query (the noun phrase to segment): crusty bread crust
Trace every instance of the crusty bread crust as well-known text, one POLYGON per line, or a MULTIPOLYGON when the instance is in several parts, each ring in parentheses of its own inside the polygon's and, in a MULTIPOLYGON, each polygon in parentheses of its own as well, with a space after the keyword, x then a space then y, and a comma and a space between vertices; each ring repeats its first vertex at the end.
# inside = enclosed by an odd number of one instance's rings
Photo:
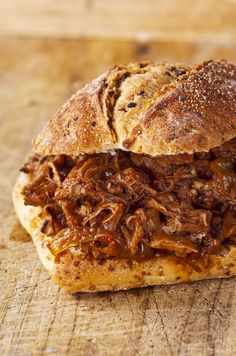
POLYGON ((59 263, 54 263, 54 257, 51 253, 47 245, 51 238, 41 233, 42 220, 39 215, 41 209, 30 206, 25 206, 22 194, 21 193, 24 186, 28 181, 27 175, 21 173, 15 185, 13 192, 13 199, 16 211, 21 223, 31 236, 35 244, 42 262, 54 281, 66 290, 73 293, 79 291, 90 292, 120 290, 155 285, 173 284, 178 283, 213 278, 218 278, 229 277, 236 274, 236 248, 232 246, 226 256, 211 256, 209 264, 202 272, 196 272, 191 266, 180 263, 172 257, 159 257, 143 262, 134 262, 132 265, 125 260, 115 259, 109 259, 101 265, 95 260, 91 261, 84 258, 81 254, 75 253, 67 253, 63 255, 59 263))
POLYGON ((208 61, 194 67, 187 67, 179 64, 139 63, 117 66, 92 82, 80 90, 71 97, 48 123, 34 142, 34 150, 42 155, 57 154, 66 154, 72 156, 77 156, 84 153, 104 152, 116 149, 121 149, 149 155, 163 155, 207 151, 236 136, 236 65, 222 60, 220 61, 208 61))

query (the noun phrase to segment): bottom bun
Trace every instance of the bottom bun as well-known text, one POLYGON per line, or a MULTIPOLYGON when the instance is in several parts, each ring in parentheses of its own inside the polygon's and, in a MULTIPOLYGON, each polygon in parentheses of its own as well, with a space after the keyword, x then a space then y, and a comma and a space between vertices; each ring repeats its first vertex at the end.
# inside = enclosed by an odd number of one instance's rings
POLYGON ((53 239, 40 232, 43 221, 40 217, 41 208, 24 205, 24 200, 22 194, 22 190, 24 186, 28 181, 27 174, 21 173, 15 185, 13 192, 13 200, 17 214, 22 225, 31 236, 36 246, 40 258, 44 266, 54 281, 63 288, 71 293, 80 291, 87 292, 108 291, 121 290, 156 285, 174 284, 205 279, 230 277, 236 274, 236 247, 229 246, 229 250, 225 256, 217 255, 210 256, 208 265, 199 272, 189 265, 181 263, 178 259, 173 256, 163 257, 156 257, 147 261, 137 262, 130 262, 126 260, 117 258, 104 260, 102 264, 96 260, 89 260, 80 255, 70 252, 66 253, 61 256, 60 261, 56 264, 54 256, 49 250, 48 243, 53 239))

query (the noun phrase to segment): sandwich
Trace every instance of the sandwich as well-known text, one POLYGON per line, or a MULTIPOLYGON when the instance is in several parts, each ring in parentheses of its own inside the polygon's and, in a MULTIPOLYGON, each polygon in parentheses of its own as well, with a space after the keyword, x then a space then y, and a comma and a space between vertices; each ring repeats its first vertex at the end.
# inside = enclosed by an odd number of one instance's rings
POLYGON ((113 291, 153 285, 171 284, 205 279, 230 277, 236 274, 236 65, 223 60, 215 61, 211 60, 195 66, 177 64, 146 62, 116 66, 75 93, 52 118, 33 142, 34 153, 23 166, 14 188, 13 197, 16 212, 22 225, 32 237, 43 264, 54 281, 69 292, 113 291))

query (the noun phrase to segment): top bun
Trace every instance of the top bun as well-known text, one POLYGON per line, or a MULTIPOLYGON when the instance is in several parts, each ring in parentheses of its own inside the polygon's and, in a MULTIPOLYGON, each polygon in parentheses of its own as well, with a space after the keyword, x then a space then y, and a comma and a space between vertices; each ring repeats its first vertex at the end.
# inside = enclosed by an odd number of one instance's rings
POLYGON ((89 154, 119 149, 150 155, 175 155, 181 153, 193 153, 199 151, 208 151, 212 148, 220 145, 236 136, 236 65, 223 60, 217 61, 211 61, 192 67, 176 64, 166 64, 144 62, 117 66, 99 77, 75 93, 62 107, 46 125, 34 142, 34 150, 41 155, 50 155, 65 154, 74 157, 85 153, 89 154))

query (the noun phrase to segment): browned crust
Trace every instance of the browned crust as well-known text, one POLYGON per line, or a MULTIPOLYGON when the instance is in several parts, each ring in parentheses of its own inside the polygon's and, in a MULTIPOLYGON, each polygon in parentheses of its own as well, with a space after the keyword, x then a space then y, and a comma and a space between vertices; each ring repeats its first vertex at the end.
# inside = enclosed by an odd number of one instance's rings
POLYGON ((109 119, 103 111, 101 99, 105 84, 106 74, 104 74, 74 94, 62 107, 46 125, 42 130, 40 134, 34 142, 35 150, 43 155, 56 154, 67 154, 71 156, 76 156, 80 153, 91 152, 95 149, 98 151, 105 151, 111 149, 115 143, 116 138, 114 132, 109 126, 109 119))
POLYGON ((210 148, 219 146, 224 142, 236 136, 236 66, 223 61, 219 62, 210 61, 197 66, 179 80, 165 87, 162 93, 140 119, 138 123, 138 127, 142 130, 142 135, 136 136, 137 124, 126 139, 131 139, 133 143, 129 146, 129 150, 143 152, 154 155, 159 153, 166 154, 176 154, 184 152, 192 153, 198 151, 209 151, 210 148))
POLYGON ((62 256, 60 263, 55 263, 54 258, 47 246, 50 239, 39 231, 43 221, 39 218, 40 208, 25 206, 21 192, 27 181, 27 176, 22 173, 18 179, 14 188, 13 195, 13 199, 16 211, 23 226, 32 237, 37 249, 42 262, 54 281, 67 291, 72 292, 84 291, 89 292, 93 291, 118 290, 134 288, 155 285, 171 284, 204 279, 229 277, 236 274, 236 248, 232 246, 226 256, 211 256, 211 259, 203 271, 197 272, 191 267, 179 262, 173 257, 159 257, 143 262, 135 262, 131 265, 125 260, 116 259, 106 260, 103 264, 99 264, 97 260, 92 261, 85 259, 78 252, 68 253, 62 256))
POLYGON ((43 155, 64 153, 73 157, 85 153, 104 152, 115 149, 122 149, 151 155, 187 153, 192 153, 198 151, 207 151, 236 136, 236 65, 222 60, 220 61, 209 61, 191 68, 179 64, 139 63, 117 66, 80 90, 66 102, 62 108, 43 129, 35 141, 34 146, 36 152, 43 155))

